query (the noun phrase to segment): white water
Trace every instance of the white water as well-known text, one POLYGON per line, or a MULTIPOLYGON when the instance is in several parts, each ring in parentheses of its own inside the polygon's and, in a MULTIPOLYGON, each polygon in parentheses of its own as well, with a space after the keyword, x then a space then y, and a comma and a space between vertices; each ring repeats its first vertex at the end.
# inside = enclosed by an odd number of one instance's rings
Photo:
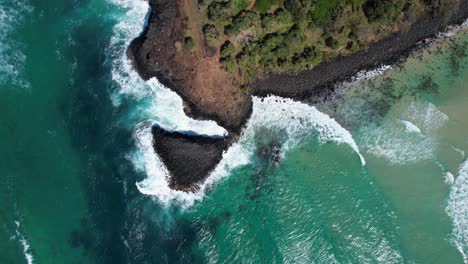
POLYGON ((7 84, 24 88, 28 87, 30 85, 24 79, 23 73, 26 59, 26 55, 21 51, 23 47, 21 42, 15 40, 14 35, 15 31, 22 23, 26 15, 32 12, 32 6, 25 0, 18 0, 16 1, 0 1, 0 39, 2 40, 0 44, 0 85, 7 84))
POLYGON ((384 123, 378 126, 372 126, 366 127, 360 131, 361 136, 360 145, 364 149, 370 154, 384 159, 393 164, 403 164, 426 160, 434 159, 438 142, 437 137, 437 131, 444 126, 449 119, 447 115, 438 110, 433 104, 426 102, 413 101, 408 105, 398 105, 394 107, 399 111, 394 118, 387 118, 384 123))
POLYGON ((187 193, 170 189, 167 182, 168 170, 154 152, 152 145, 151 123, 147 123, 138 129, 135 136, 139 143, 139 151, 131 157, 139 169, 146 172, 147 178, 137 184, 138 189, 145 194, 155 196, 162 203, 167 205, 173 202, 179 203, 185 206, 190 206, 197 200, 202 199, 207 189, 211 187, 221 179, 229 175, 233 169, 250 163, 252 155, 256 152, 256 136, 264 137, 267 133, 282 142, 281 155, 284 159, 287 152, 300 144, 307 137, 316 133, 320 143, 331 142, 348 145, 356 152, 362 165, 365 166, 365 161, 350 133, 327 115, 319 111, 314 107, 299 102, 279 97, 271 96, 264 99, 253 97, 253 110, 251 118, 247 123, 239 141, 229 148, 224 154, 222 160, 196 193, 187 193))
POLYGON ((447 171, 444 178, 446 184, 451 185, 454 183, 455 179, 454 175, 451 172, 447 171))
MULTIPOLYGON (((132 68, 131 62, 127 59, 126 50, 132 39, 139 35, 145 23, 144 18, 148 13, 149 7, 147 2, 142 0, 133 1, 127 0, 108 0, 124 8, 125 16, 118 16, 121 22, 115 26, 112 40, 109 48, 113 67, 112 73, 113 79, 118 85, 118 89, 113 95, 113 102, 117 107, 122 101, 130 98, 139 102, 128 118, 138 122, 128 122, 135 127, 134 137, 137 144, 136 150, 128 155, 136 168, 146 174, 147 178, 136 185, 143 194, 155 196, 160 202, 167 204, 176 201, 189 205, 203 197, 206 189, 227 175, 235 168, 249 163, 255 147, 254 138, 265 131, 277 133, 278 138, 283 138, 283 157, 287 151, 301 143, 302 139, 312 133, 317 133, 320 142, 332 141, 349 145, 358 155, 363 166, 365 161, 350 133, 327 115, 320 112, 313 107, 290 100, 277 97, 270 97, 263 100, 255 97, 253 114, 239 142, 235 144, 224 154, 221 162, 197 193, 188 193, 171 190, 167 184, 168 170, 154 152, 152 145, 151 125, 157 124, 167 130, 190 131, 195 133, 217 136, 226 134, 225 130, 212 121, 197 121, 187 117, 183 111, 182 100, 173 92, 164 87, 155 79, 144 82, 132 68)), ((367 137, 362 146, 368 153, 383 157, 394 163, 402 163, 433 158, 433 154, 436 143, 433 137, 421 134, 433 134, 448 118, 434 107, 413 103, 401 118, 400 125, 390 124, 394 129, 382 127, 368 130, 367 137), (409 141, 405 137, 411 133, 409 141)), ((353 81, 372 78, 392 68, 385 65, 373 71, 360 72, 353 81)))
POLYGON ((32 254, 31 252, 30 245, 23 234, 20 231, 20 223, 17 221, 15 221, 16 227, 16 234, 17 238, 21 244, 23 248, 23 253, 28 264, 32 264, 34 259, 32 254))
POLYGON ((118 16, 120 22, 114 27, 110 45, 108 49, 112 66, 112 78, 118 86, 112 97, 114 105, 118 106, 125 100, 136 100, 135 107, 125 122, 134 128, 134 138, 137 145, 136 150, 128 155, 137 170, 143 171, 148 177, 146 181, 136 184, 141 192, 145 194, 145 186, 151 186, 151 190, 156 190, 158 199, 164 202, 172 200, 193 201, 197 194, 192 194, 171 190, 168 186, 166 179, 168 172, 164 165, 153 150, 152 141, 151 127, 156 124, 168 130, 185 131, 212 136, 225 136, 228 132, 213 121, 197 121, 187 117, 183 111, 183 102, 179 96, 159 83, 157 79, 153 78, 146 82, 142 80, 138 74, 133 68, 126 54, 127 48, 133 39, 138 36, 143 29, 146 22, 143 18, 148 14, 149 6, 147 2, 142 0, 133 1, 129 0, 109 0, 113 3, 121 7, 124 14, 118 16))
POLYGON ((465 160, 460 167, 457 177, 454 182, 451 188, 447 207, 447 211, 449 215, 452 219, 453 225, 452 238, 453 236, 453 242, 462 255, 465 263, 468 263, 468 193, 468 160, 465 160))
MULTIPOLYGON (((166 88, 154 77, 146 82, 140 78, 138 74, 133 68, 131 62, 127 57, 126 52, 127 48, 133 39, 138 36, 143 29, 145 24, 144 19, 148 12, 149 6, 146 1, 112 0, 112 2, 122 7, 125 11, 123 18, 119 16, 120 22, 114 27, 109 50, 111 55, 112 65, 112 78, 116 83, 118 87, 116 91, 112 96, 113 101, 116 106, 120 105, 122 100, 129 99, 137 100, 136 108, 132 111, 129 122, 132 126, 135 122, 150 121, 168 130, 189 131, 198 134, 202 134, 212 136, 223 136, 227 134, 226 130, 218 125, 213 121, 198 121, 191 118, 187 117, 183 111, 183 103, 181 98, 175 93, 166 88)), ((136 126, 140 127, 141 123, 136 126)))
POLYGON ((363 80, 367 80, 377 76, 381 75, 391 69, 392 69, 392 66, 388 65, 383 65, 373 70, 368 70, 362 71, 358 73, 352 78, 351 82, 354 82, 363 80))
POLYGON ((415 125, 409 121, 403 120, 400 121, 405 125, 406 130, 409 132, 417 133, 421 133, 421 130, 415 125))
POLYGON ((446 114, 437 109, 436 106, 429 102, 413 101, 407 109, 403 114, 403 118, 417 127, 421 132, 429 134, 435 134, 439 129, 445 125, 449 118, 446 114))

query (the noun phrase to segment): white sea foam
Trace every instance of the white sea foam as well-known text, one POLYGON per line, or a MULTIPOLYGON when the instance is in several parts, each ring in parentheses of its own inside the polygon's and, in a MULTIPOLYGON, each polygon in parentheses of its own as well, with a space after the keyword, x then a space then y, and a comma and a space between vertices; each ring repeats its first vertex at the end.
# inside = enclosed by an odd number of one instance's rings
POLYGON ((367 80, 380 75, 393 68, 389 65, 381 65, 381 66, 375 69, 371 70, 367 70, 361 71, 355 75, 352 79, 352 81, 367 80))
POLYGON ((15 221, 16 229, 16 236, 23 248, 23 253, 26 259, 28 264, 32 264, 34 260, 33 256, 31 252, 30 245, 23 234, 20 231, 20 223, 19 221, 15 221))
POLYGON ((111 55, 112 65, 112 78, 116 83, 118 88, 112 96, 113 101, 116 106, 120 105, 123 98, 127 99, 131 98, 137 101, 135 108, 130 115, 131 121, 139 122, 143 119, 151 122, 169 130, 188 131, 198 134, 214 136, 223 136, 227 134, 226 130, 213 121, 198 121, 191 118, 187 117, 183 111, 183 102, 178 95, 165 87, 154 77, 146 82, 140 78, 138 74, 133 68, 131 61, 127 58, 126 51, 131 41, 141 33, 145 24, 145 17, 149 10, 149 4, 145 1, 112 0, 112 2, 122 7, 125 13, 113 30, 113 35, 109 49, 111 55))
POLYGON ((365 161, 350 133, 329 116, 319 111, 314 107, 299 102, 279 97, 271 96, 266 98, 253 97, 253 110, 252 115, 245 128, 238 143, 233 144, 223 155, 222 160, 203 184, 199 186, 199 190, 195 193, 187 193, 169 189, 167 180, 168 174, 167 169, 155 153, 152 146, 151 123, 142 124, 135 134, 135 138, 139 143, 139 149, 132 157, 139 169, 146 172, 147 178, 137 184, 138 189, 145 194, 154 196, 165 205, 176 201, 188 207, 197 200, 202 199, 207 189, 224 177, 228 176, 233 169, 249 163, 253 154, 255 153, 257 136, 264 137, 266 132, 270 136, 276 136, 282 145, 281 154, 284 158, 286 153, 301 143, 304 138, 315 133, 320 143, 330 142, 330 141, 349 145, 357 154, 362 165, 365 165, 365 161))
POLYGON ((434 158, 437 145, 437 133, 446 123, 449 119, 447 115, 438 110, 433 104, 426 102, 412 101, 402 113, 399 120, 389 119, 379 126, 366 127, 361 130, 362 138, 360 141, 361 147, 371 154, 385 159, 394 164, 402 164, 425 160, 430 160, 434 158))
POLYGON ((465 160, 460 167, 457 177, 454 182, 451 188, 447 207, 447 211, 449 215, 452 219, 453 225, 452 238, 453 236, 453 242, 458 249, 462 255, 465 263, 468 263, 468 160, 465 160))
MULTIPOLYGON (((257 129, 266 129, 271 132, 287 136, 283 143, 283 149, 287 151, 293 148, 314 131, 318 133, 318 138, 321 143, 332 141, 349 145, 358 155, 363 166, 365 165, 365 161, 358 148, 350 132, 345 129, 341 125, 328 115, 318 111, 315 107, 289 99, 273 96, 263 98, 253 97, 253 112, 251 118, 248 123, 248 126, 244 132, 244 137, 250 138, 254 138, 255 134, 261 132, 257 129)), ((253 141, 246 142, 246 144, 253 144, 253 141)))
MULTIPOLYGON (((254 98, 254 108, 252 116, 248 123, 239 142, 235 144, 223 155, 223 159, 210 176, 196 193, 188 193, 171 190, 167 182, 168 173, 167 169, 153 150, 151 128, 155 123, 169 130, 189 130, 200 134, 221 135, 227 132, 213 123, 196 121, 186 117, 182 110, 182 104, 180 98, 174 93, 166 89, 155 78, 145 83, 134 70, 126 55, 126 50, 132 39, 139 35, 145 23, 143 18, 147 15, 149 7, 146 1, 110 0, 124 8, 126 16, 115 26, 110 48, 113 66, 112 75, 114 80, 120 88, 113 96, 114 105, 120 105, 122 98, 130 97, 144 102, 135 112, 144 117, 146 121, 140 122, 135 131, 134 136, 138 145, 136 151, 129 156, 135 164, 136 168, 145 172, 148 177, 136 185, 143 194, 153 195, 164 204, 168 204, 173 201, 179 201, 186 205, 190 205, 195 201, 202 198, 207 188, 229 174, 232 169, 249 163, 250 159, 255 147, 254 138, 266 129, 270 132, 281 134, 283 149, 282 155, 299 144, 303 138, 315 132, 320 142, 333 141, 348 144, 358 155, 363 166, 365 161, 351 135, 333 119, 310 106, 287 99, 276 97, 269 97, 264 99, 254 98)), ((395 160, 409 160, 431 158, 434 143, 429 137, 415 143, 426 149, 416 148, 403 140, 391 141, 399 137, 398 133, 388 133, 382 130, 375 133, 377 142, 371 147, 367 146, 369 152, 376 154, 380 153, 395 160)), ((385 65, 375 70, 360 72, 353 80, 369 79, 390 69, 392 66, 385 65)), ((409 123, 422 132, 430 130, 430 124, 426 122, 418 123, 410 117, 404 119, 409 123)), ((426 114, 432 114, 431 109, 426 110, 426 114)))
POLYGON ((461 30, 466 29, 468 26, 468 19, 466 19, 462 24, 458 25, 450 25, 446 28, 444 32, 440 32, 437 37, 435 41, 436 42, 443 39, 454 36, 455 35, 461 30))
POLYGON ((25 54, 22 51, 24 45, 15 39, 14 34, 18 27, 20 26, 27 14, 32 12, 32 7, 27 0, 19 0, 17 1, 0 1, 0 38, 2 41, 0 44, 0 85, 7 84, 25 88, 29 86, 29 83, 23 77, 26 58, 25 54))
POLYGON ((431 103, 427 102, 417 101, 413 101, 407 109, 403 114, 403 118, 417 127, 424 133, 433 134, 437 132, 441 128, 445 125, 449 118, 446 114, 437 109, 437 107, 431 103))
POLYGON ((149 11, 149 6, 147 1, 139 0, 134 1, 126 0, 108 0, 111 2, 123 8, 124 15, 119 15, 119 23, 114 26, 113 33, 108 50, 112 61, 112 78, 118 85, 118 90, 113 96, 113 101, 116 105, 120 104, 122 95, 123 97, 130 96, 137 98, 143 98, 148 95, 151 91, 133 68, 131 62, 126 55, 126 51, 131 41, 139 35, 143 31, 145 23, 145 17, 149 11))
POLYGON ((360 147, 370 154, 384 159, 393 164, 402 164, 425 160, 429 160, 434 158, 435 141, 430 137, 419 134, 420 133, 409 132, 404 126, 393 123, 377 127, 367 127, 361 130, 361 134, 360 147))
POLYGON ((455 180, 454 175, 450 172, 448 170, 445 174, 445 175, 444 179, 446 184, 451 185, 453 184, 455 180))
POLYGON ((201 134, 211 136, 224 136, 228 134, 228 132, 214 121, 207 120, 203 121, 195 120, 186 116, 183 110, 183 100, 174 92, 160 84, 156 78, 152 78, 147 83, 147 87, 150 91, 146 98, 140 101, 145 103, 140 103, 136 110, 134 112, 140 118, 145 118, 146 120, 150 120, 167 130, 176 131, 183 131, 197 134, 201 134))
POLYGON ((463 158, 465 158, 465 151, 452 145, 449 146, 463 158))
MULTIPOLYGON (((375 77, 383 74, 393 68, 392 65, 385 65, 385 64, 371 70, 364 70, 359 72, 354 76, 352 77, 350 81, 344 82, 337 85, 342 86, 346 86, 344 87, 355 85, 357 82, 371 79, 375 77)), ((443 31, 438 33, 434 38, 425 40, 427 45, 425 50, 428 48, 430 48, 444 40, 457 34, 462 30, 466 30, 468 27, 468 18, 462 24, 458 25, 450 25, 443 31)), ((411 53, 414 55, 422 51, 418 50, 411 53)))
POLYGON ((405 120, 401 120, 401 121, 405 126, 406 130, 409 132, 417 133, 421 133, 421 131, 417 126, 410 122, 405 120))

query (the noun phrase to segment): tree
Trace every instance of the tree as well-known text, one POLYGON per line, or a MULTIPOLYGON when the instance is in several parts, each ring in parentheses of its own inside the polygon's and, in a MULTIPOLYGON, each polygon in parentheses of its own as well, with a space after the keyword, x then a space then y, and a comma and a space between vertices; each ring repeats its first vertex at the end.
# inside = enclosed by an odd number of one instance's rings
POLYGON ((236 51, 235 47, 234 47, 230 41, 227 41, 222 45, 221 50, 221 56, 224 57, 229 57, 233 56, 236 51))
POLYGON ((388 0, 368 0, 363 6, 363 10, 369 22, 373 22, 379 20, 393 20, 403 8, 403 1, 399 0, 390 1, 388 0))
POLYGON ((219 33, 214 25, 210 24, 205 24, 202 29, 204 35, 206 39, 217 39, 219 37, 219 33))

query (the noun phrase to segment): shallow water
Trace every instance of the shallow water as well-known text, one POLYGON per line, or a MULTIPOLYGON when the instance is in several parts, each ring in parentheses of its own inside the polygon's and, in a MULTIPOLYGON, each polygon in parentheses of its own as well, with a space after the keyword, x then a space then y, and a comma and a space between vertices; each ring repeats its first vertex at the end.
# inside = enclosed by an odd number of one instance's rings
POLYGON ((5 40, 0 43, 0 176, 0 263, 405 263, 467 263, 468 245, 467 186, 468 120, 468 33, 463 30, 410 59, 400 67, 388 69, 382 74, 345 85, 331 101, 313 107, 281 98, 255 99, 253 116, 239 143, 229 150, 221 163, 198 193, 188 194, 169 190, 165 181, 165 168, 152 150, 149 129, 154 122, 172 130, 189 130, 208 135, 222 135, 226 131, 212 122, 198 122, 183 115, 181 99, 154 80, 143 82, 132 69, 125 55, 126 46, 142 29, 149 6, 142 0, 52 0, 2 0, 0 4, 0 37, 5 40), (281 162, 276 166, 258 150, 274 146, 281 148, 281 162))

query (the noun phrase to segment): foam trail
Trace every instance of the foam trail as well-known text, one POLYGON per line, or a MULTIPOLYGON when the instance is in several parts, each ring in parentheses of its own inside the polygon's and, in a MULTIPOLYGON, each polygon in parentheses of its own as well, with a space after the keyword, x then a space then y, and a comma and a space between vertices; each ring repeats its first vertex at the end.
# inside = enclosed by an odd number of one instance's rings
POLYGON ((421 133, 421 130, 415 125, 409 121, 403 120, 400 121, 405 125, 406 130, 409 132, 417 133, 421 133))
POLYGON ((233 169, 250 163, 252 155, 255 153, 257 136, 263 137, 265 131, 276 136, 281 142, 281 154, 284 158, 286 153, 303 142, 304 138, 315 133, 320 143, 330 142, 330 141, 349 145, 359 157, 361 164, 365 166, 365 161, 350 133, 329 116, 319 111, 314 107, 299 102, 279 97, 272 96, 265 98, 253 97, 253 112, 238 142, 234 144, 223 154, 223 158, 205 182, 199 186, 199 190, 193 194, 170 189, 167 181, 168 173, 167 169, 154 151, 152 144, 151 122, 143 124, 135 134, 135 138, 139 146, 138 150, 131 158, 140 170, 146 172, 147 178, 137 184, 137 188, 144 194, 155 196, 160 202, 167 205, 174 201, 186 207, 191 205, 196 201, 202 199, 206 191, 221 179, 228 176, 233 169))
POLYGON ((452 145, 449 146, 463 158, 465 158, 465 153, 462 149, 455 147, 452 145))
POLYGON ((143 102, 148 102, 146 103, 139 104, 135 112, 138 118, 144 118, 150 120, 167 130, 176 131, 190 131, 199 134, 211 136, 225 136, 229 133, 214 121, 209 120, 199 121, 188 117, 183 110, 183 100, 174 92, 160 84, 156 78, 152 78, 147 83, 148 88, 151 92, 143 102))
POLYGON ((446 114, 437 109, 437 107, 431 103, 418 101, 413 101, 410 105, 404 114, 404 119, 410 122, 423 132, 432 134, 436 133, 439 129, 445 125, 449 118, 446 114))
POLYGON ((360 140, 361 147, 371 154, 385 159, 394 164, 405 164, 425 160, 430 160, 435 158, 435 151, 437 147, 437 131, 444 126, 449 119, 447 115, 437 109, 433 104, 426 102, 412 101, 406 108, 398 119, 390 119, 381 125, 377 126, 370 126, 363 128, 360 134, 363 135, 360 140))
POLYGON ((154 150, 153 145, 153 139, 151 129, 154 124, 153 122, 146 122, 139 125, 134 134, 137 144, 137 149, 135 153, 131 154, 129 158, 132 160, 137 170, 144 172, 147 176, 147 178, 141 182, 137 182, 137 187, 140 192, 144 194, 156 196, 160 202, 167 205, 172 201, 183 201, 188 204, 193 204, 194 201, 202 197, 199 197, 200 193, 189 193, 181 191, 177 191, 170 188, 167 180, 169 173, 167 169, 154 150))
POLYGON ((454 183, 451 188, 447 207, 446 209, 450 217, 452 218, 453 226, 452 236, 453 242, 462 255, 465 263, 468 263, 468 201, 468 160, 465 160, 460 167, 457 178, 455 179, 454 183))
POLYGON ((351 134, 336 121, 328 115, 318 111, 315 107, 289 99, 275 96, 270 96, 265 98, 253 97, 253 111, 252 116, 248 123, 249 126, 244 133, 249 138, 253 138, 257 131, 255 128, 263 128, 280 134, 285 132, 287 138, 283 144, 283 148, 287 151, 293 148, 314 131, 318 132, 318 138, 321 143, 332 141, 349 145, 358 155, 363 166, 367 163, 361 154, 358 147, 351 134))
POLYGON ((34 260, 32 253, 31 255, 30 245, 23 234, 20 231, 20 223, 17 221, 15 221, 16 227, 17 227, 16 232, 17 237, 23 248, 23 253, 26 259, 28 264, 33 264, 33 260, 34 260))
POLYGON ((150 91, 143 80, 140 77, 137 72, 135 72, 131 63, 126 54, 127 49, 133 39, 137 37, 143 30, 146 22, 144 18, 145 18, 150 9, 149 5, 147 1, 139 0, 134 1, 128 0, 108 0, 112 3, 122 7, 125 14, 123 15, 119 15, 119 23, 114 26, 109 48, 108 49, 108 54, 110 54, 112 63, 112 78, 118 85, 118 90, 112 97, 114 104, 117 105, 121 104, 122 97, 131 96, 140 99, 148 95, 150 91))
POLYGON ((32 12, 33 8, 27 0, 18 0, 16 1, 0 1, 0 38, 2 41, 0 44, 0 85, 9 84, 20 87, 25 88, 29 87, 29 83, 25 80, 23 76, 26 58, 25 54, 21 51, 23 47, 22 43, 15 40, 14 33, 23 21, 26 15, 32 12))
POLYGON ((152 141, 151 127, 156 124, 168 130, 187 131, 212 136, 225 136, 228 132, 213 121, 197 121, 187 117, 183 111, 183 103, 179 96, 159 83, 157 79, 153 78, 146 82, 136 72, 126 54, 127 49, 132 40, 142 32, 146 23, 145 19, 150 9, 147 1, 141 0, 108 0, 112 3, 122 7, 123 14, 118 15, 120 21, 113 29, 113 34, 108 51, 112 65, 112 78, 116 85, 116 90, 112 95, 112 100, 115 106, 119 106, 123 100, 137 100, 127 123, 131 126, 137 123, 134 134, 138 149, 128 155, 137 169, 145 172, 148 176, 146 180, 136 185, 142 193, 146 193, 146 186, 151 186, 154 193, 163 203, 174 200, 192 201, 197 198, 196 194, 188 194, 184 192, 176 191, 170 189, 166 180, 168 173, 164 165, 153 150, 152 141))

